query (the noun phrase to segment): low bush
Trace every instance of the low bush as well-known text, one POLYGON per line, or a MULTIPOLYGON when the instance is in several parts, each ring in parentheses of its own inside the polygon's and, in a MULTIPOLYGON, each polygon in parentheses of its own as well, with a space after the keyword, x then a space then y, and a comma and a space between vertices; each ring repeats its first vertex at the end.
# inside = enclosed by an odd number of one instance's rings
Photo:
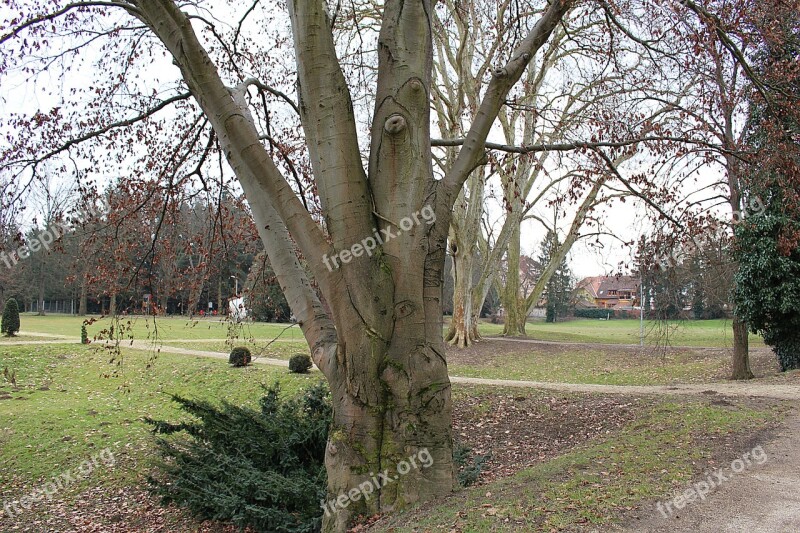
MULTIPOLYGON (((189 415, 191 421, 175 423, 145 419, 158 437, 156 442, 161 460, 148 480, 151 490, 162 497, 165 503, 172 502, 188 508, 197 518, 230 521, 241 529, 250 528, 258 532, 316 533, 321 530, 322 514, 319 502, 326 498, 326 476, 324 460, 332 412, 329 388, 322 381, 295 398, 281 398, 279 385, 272 385, 260 401, 260 411, 224 402, 220 405, 173 396, 181 411, 189 415)), ((457 480, 463 488, 477 481, 491 455, 474 455, 469 447, 455 442, 453 453, 454 464, 458 467, 457 480)))
POLYGON ((472 449, 456 441, 453 447, 453 461, 457 468, 457 478, 458 482, 461 487, 467 487, 475 483, 478 479, 486 462, 490 459, 491 454, 481 455, 472 455, 472 449))
POLYGON ((289 368, 290 372, 295 373, 307 373, 312 367, 313 363, 310 356, 307 354, 295 354, 290 358, 289 363, 289 368))
POLYGON ((13 337, 20 331, 20 319, 19 308, 17 302, 14 298, 9 298, 6 302, 2 315, 2 319, 0 323, 0 331, 4 336, 13 337))
POLYGON ((246 347, 235 347, 231 352, 229 358, 229 363, 235 367, 244 367, 248 365, 252 360, 251 351, 246 347))
POLYGON ((193 421, 176 424, 146 419, 158 436, 157 445, 163 460, 158 466, 157 473, 149 478, 151 488, 167 502, 173 502, 186 507, 199 518, 230 521, 242 529, 249 527, 258 532, 315 532, 321 529, 322 512, 318 503, 326 496, 326 479, 324 457, 332 413, 327 385, 321 383, 309 388, 302 396, 288 399, 281 398, 278 384, 271 386, 260 402, 260 411, 224 403, 220 405, 173 396, 182 411, 192 416, 193 421))

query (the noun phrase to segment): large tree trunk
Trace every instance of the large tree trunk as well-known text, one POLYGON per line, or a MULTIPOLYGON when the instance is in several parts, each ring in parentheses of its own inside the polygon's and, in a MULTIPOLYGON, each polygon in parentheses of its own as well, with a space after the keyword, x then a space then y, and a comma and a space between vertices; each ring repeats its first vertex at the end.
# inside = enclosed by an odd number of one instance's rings
POLYGON ((337 359, 347 362, 347 378, 334 380, 331 384, 334 402, 334 420, 326 453, 326 466, 328 474, 328 495, 325 510, 325 529, 329 531, 345 531, 355 516, 389 511, 449 493, 453 487, 453 478, 450 387, 443 355, 443 346, 424 346, 428 341, 424 332, 417 327, 418 320, 410 319, 407 327, 417 330, 416 334, 405 327, 400 327, 388 345, 362 332, 352 331, 358 338, 342 341, 337 352, 337 359), (371 498, 350 499, 346 509, 334 502, 343 495, 351 494, 360 486, 362 493, 372 492, 371 498), (419 466, 405 473, 396 471, 403 461, 411 462, 412 456, 419 466), (380 473, 388 474, 389 483, 373 483, 380 473), (419 462, 423 455, 432 459, 426 469, 419 462), (383 384, 382 390, 372 384, 383 384))
POLYGON ((732 375, 732 379, 737 380, 743 380, 752 379, 754 375, 751 370, 749 360, 749 332, 747 323, 735 315, 732 322, 733 338, 732 375))
POLYGON ((354 516, 395 509, 449 493, 455 484, 452 454, 452 408, 442 332, 442 287, 446 243, 452 208, 464 183, 483 158, 486 138, 510 91, 570 6, 567 2, 555 1, 502 69, 497 69, 466 141, 451 169, 441 180, 434 180, 430 142, 430 90, 432 63, 431 1, 385 1, 378 47, 378 75, 368 173, 364 173, 349 90, 336 55, 326 3, 321 0, 290 0, 288 4, 298 65, 298 107, 328 235, 321 230, 270 158, 248 107, 246 90, 259 82, 251 80, 229 89, 200 43, 189 19, 172 1, 137 2, 135 14, 144 20, 170 51, 186 83, 218 136, 220 147, 241 182, 275 273, 310 347, 315 362, 331 386, 334 419, 327 448, 328 500, 337 499, 336 509, 328 509, 322 527, 327 531, 346 531, 354 516), (293 242, 300 248, 332 313, 326 313, 295 254, 293 242), (369 481, 374 484, 371 498, 359 497, 369 481), (390 481, 376 487, 372 478, 386 474, 390 481), (418 466, 403 473, 404 467, 413 457, 418 466))
POLYGON ((117 312, 117 293, 112 291, 109 296, 109 315, 113 317, 114 316, 116 316, 117 312))

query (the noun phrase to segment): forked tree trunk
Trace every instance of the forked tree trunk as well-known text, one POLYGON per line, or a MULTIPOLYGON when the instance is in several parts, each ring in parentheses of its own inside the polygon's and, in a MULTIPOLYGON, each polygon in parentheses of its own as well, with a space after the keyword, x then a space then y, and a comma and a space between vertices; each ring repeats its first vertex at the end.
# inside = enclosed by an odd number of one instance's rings
POLYGON ((378 48, 378 74, 368 173, 364 171, 350 94, 336 54, 326 2, 319 0, 289 0, 288 5, 297 60, 299 111, 328 234, 324 234, 266 152, 245 96, 249 87, 261 83, 250 79, 235 88, 228 88, 194 32, 190 19, 170 0, 136 2, 136 13, 169 49, 185 81, 217 135, 221 149, 242 184, 272 266, 309 345, 314 361, 330 383, 334 416, 325 458, 328 475, 328 500, 336 500, 335 510, 329 507, 322 526, 325 531, 345 532, 356 515, 394 510, 450 493, 455 483, 452 455, 452 407, 442 333, 442 287, 446 243, 453 205, 468 175, 479 166, 488 134, 512 87, 569 8, 570 3, 555 0, 503 68, 497 68, 460 154, 442 180, 433 179, 430 133, 432 50, 431 21, 432 1, 387 0, 383 7, 378 48), (296 242, 332 312, 327 314, 295 253, 296 242), (372 497, 359 497, 369 489, 372 497))

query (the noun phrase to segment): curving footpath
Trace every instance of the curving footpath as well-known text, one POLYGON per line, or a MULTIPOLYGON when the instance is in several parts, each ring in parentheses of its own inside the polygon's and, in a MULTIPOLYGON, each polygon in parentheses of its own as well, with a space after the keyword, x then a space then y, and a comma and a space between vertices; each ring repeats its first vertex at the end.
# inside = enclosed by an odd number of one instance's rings
MULTIPOLYGON (((452 383, 505 387, 530 388, 569 392, 630 395, 702 395, 715 394, 731 396, 756 397, 786 400, 800 400, 800 380, 797 385, 773 384, 754 382, 714 382, 701 384, 653 385, 652 386, 587 384, 496 379, 450 376, 452 383)), ((121 347, 145 351, 168 353, 228 360, 228 353, 199 350, 177 347, 145 341, 121 341, 121 347)), ((0 348, 4 345, 41 345, 79 342, 78 338, 61 336, 34 332, 20 332, 20 335, 55 338, 51 341, 1 341, 0 348)), ((253 363, 287 368, 288 362, 286 360, 254 356, 253 363)))

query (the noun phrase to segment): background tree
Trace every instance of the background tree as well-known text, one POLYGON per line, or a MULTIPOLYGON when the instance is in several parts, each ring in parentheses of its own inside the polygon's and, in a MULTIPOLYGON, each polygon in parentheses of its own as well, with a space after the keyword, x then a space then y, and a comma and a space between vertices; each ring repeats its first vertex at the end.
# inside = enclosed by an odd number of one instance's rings
POLYGON ((289 322, 291 311, 278 283, 274 272, 269 264, 267 255, 263 252, 257 255, 247 278, 244 294, 250 310, 255 320, 270 322, 289 322))
MULTIPOLYGON (((573 286, 572 277, 567 258, 563 257, 559 265, 550 278, 543 295, 546 300, 546 322, 556 322, 559 317, 564 317, 569 310, 573 286)), ((539 264, 548 265, 561 246, 557 234, 551 230, 547 234, 541 245, 539 257, 539 264)))
POLYGON ((774 349, 782 371, 800 368, 800 249, 795 248, 787 254, 780 249, 781 235, 786 232, 797 232, 798 221, 787 216, 777 208, 764 213, 753 216, 737 230, 737 247, 740 267, 737 273, 735 298, 743 317, 747 319, 752 331, 763 336, 765 343, 774 349))
POLYGON ((763 12, 765 33, 762 46, 756 55, 758 69, 777 94, 769 95, 777 101, 770 102, 758 93, 754 95, 750 110, 750 142, 757 154, 760 165, 751 169, 747 182, 750 193, 758 196, 765 203, 765 210, 745 218, 737 228, 735 255, 741 266, 736 276, 735 300, 742 315, 748 322, 752 331, 763 335, 765 342, 774 349, 782 371, 800 368, 800 206, 797 187, 800 182, 800 113, 797 109, 797 98, 800 94, 800 30, 797 12, 782 14, 763 12))

